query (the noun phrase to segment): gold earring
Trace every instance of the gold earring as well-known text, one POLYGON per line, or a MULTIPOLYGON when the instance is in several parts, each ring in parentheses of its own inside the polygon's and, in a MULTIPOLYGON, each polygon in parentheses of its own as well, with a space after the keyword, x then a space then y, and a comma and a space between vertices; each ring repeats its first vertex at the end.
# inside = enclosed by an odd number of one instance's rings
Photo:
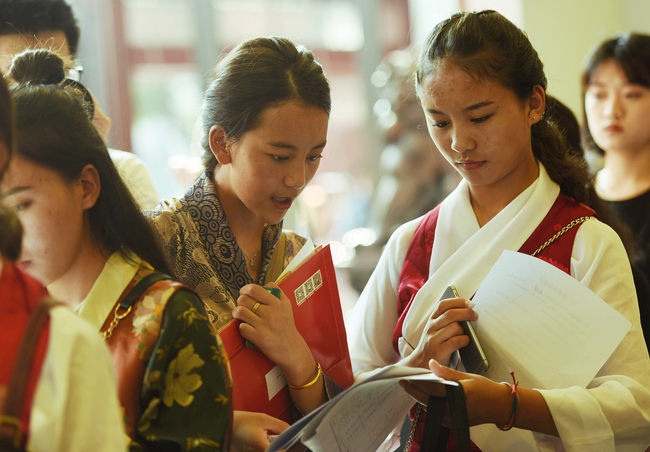
POLYGON ((534 115, 531 117, 532 121, 535 121, 536 119, 536 118, 534 115))

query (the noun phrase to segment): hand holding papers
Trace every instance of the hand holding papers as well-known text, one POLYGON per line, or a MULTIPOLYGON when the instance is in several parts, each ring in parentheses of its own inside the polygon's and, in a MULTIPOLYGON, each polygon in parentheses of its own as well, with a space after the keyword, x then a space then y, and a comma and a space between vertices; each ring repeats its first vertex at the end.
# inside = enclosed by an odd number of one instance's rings
MULTIPOLYGON (((519 253, 505 251, 472 298, 480 318, 473 325, 491 361, 487 376, 495 381, 507 381, 511 369, 515 370, 522 386, 537 388, 562 388, 576 385, 587 386, 622 339, 630 326, 626 319, 578 281, 544 261, 519 253)), ((425 369, 406 368, 395 365, 378 370, 367 379, 354 385, 293 425, 272 443, 267 451, 274 451, 289 447, 299 441, 315 451, 341 451, 375 450, 391 431, 400 424, 407 411, 416 402, 396 383, 402 379, 426 378, 446 384, 458 384, 440 379, 425 369)), ((500 431, 491 423, 470 428, 472 440, 484 451, 537 450, 531 431, 515 429, 506 432, 500 431)))
POLYGON ((396 425, 400 425, 408 411, 416 401, 399 385, 399 381, 417 379, 437 381, 443 384, 458 386, 456 382, 442 380, 426 369, 394 365, 380 369, 365 380, 355 384, 348 389, 298 421, 285 431, 267 448, 267 452, 272 452, 287 449, 299 441, 314 451, 375 451, 396 425))
MULTIPOLYGON (((585 387, 594 377, 621 341, 630 327, 630 323, 620 314, 573 277, 540 259, 512 251, 504 251, 483 282, 473 298, 474 308, 480 319, 473 325, 486 353, 490 358, 490 367, 485 376, 495 381, 507 381, 509 370, 515 370, 522 386, 541 389, 564 388, 572 386, 585 387)), ((486 424, 471 428, 471 438, 484 452, 509 450, 538 450, 529 431, 513 429, 509 432, 501 432, 494 425, 486 424)))

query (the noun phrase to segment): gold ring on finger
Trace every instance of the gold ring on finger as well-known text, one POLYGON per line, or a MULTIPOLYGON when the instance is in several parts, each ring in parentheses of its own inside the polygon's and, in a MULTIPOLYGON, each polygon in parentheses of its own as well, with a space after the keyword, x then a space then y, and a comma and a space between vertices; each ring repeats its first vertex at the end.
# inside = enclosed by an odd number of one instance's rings
POLYGON ((252 308, 252 312, 255 313, 256 313, 256 312, 260 306, 261 304, 260 302, 256 302, 253 306, 252 308))

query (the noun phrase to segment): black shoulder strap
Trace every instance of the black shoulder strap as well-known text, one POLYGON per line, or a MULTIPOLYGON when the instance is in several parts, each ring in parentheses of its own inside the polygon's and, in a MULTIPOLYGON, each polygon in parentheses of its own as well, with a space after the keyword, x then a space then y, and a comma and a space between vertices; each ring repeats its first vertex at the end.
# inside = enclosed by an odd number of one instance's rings
POLYGON ((471 448, 467 410, 464 392, 462 385, 446 385, 447 398, 429 396, 421 449, 422 452, 445 452, 449 433, 449 430, 442 426, 443 418, 447 406, 450 412, 452 428, 456 445, 456 450, 460 452, 469 452, 471 448))
POLYGON ((456 447, 456 451, 470 451, 471 447, 467 409, 464 391, 462 385, 458 384, 457 386, 447 386, 447 397, 456 447))
POLYGON ((0 416, 0 450, 21 450, 22 438, 21 414, 25 401, 25 397, 35 351, 43 329, 49 316, 49 312, 51 308, 61 303, 44 296, 33 309, 26 325, 18 350, 7 389, 7 395, 0 416))
POLYGON ((122 300, 120 303, 120 309, 127 309, 135 304, 149 287, 161 280, 169 279, 173 279, 171 276, 160 272, 153 272, 145 277, 136 284, 122 300))
POLYGON ((449 433, 448 429, 442 426, 443 418, 447 404, 446 398, 430 396, 427 406, 424 429, 420 451, 425 452, 432 452, 445 451, 449 433))

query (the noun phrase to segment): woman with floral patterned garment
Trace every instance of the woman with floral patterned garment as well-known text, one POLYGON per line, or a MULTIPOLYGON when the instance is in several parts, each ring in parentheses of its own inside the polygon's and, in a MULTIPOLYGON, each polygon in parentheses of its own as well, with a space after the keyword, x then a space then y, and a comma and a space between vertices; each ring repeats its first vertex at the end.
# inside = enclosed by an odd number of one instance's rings
POLYGON ((293 233, 282 233, 282 221, 292 203, 316 172, 326 143, 330 106, 330 89, 322 68, 309 51, 283 38, 257 38, 239 44, 218 64, 215 77, 205 96, 202 118, 205 171, 182 198, 162 202, 150 215, 166 246, 175 274, 201 296, 213 326, 218 330, 235 318, 241 320, 240 333, 256 344, 266 356, 281 367, 286 376, 293 402, 302 413, 308 412, 324 401, 326 394, 334 390, 328 378, 324 378, 308 346, 295 327, 289 300, 283 293, 280 300, 262 289, 261 285, 276 287, 273 282, 306 240, 293 233))
MULTIPOLYGON (((14 211, 4 206, 0 199, 0 345, 0 449, 9 442, 30 451, 73 452, 97 451, 114 452, 125 450, 115 378, 107 348, 95 330, 64 306, 47 306, 45 287, 18 267, 14 261, 20 256, 23 229, 14 211), (37 320, 44 306, 48 314, 39 326, 37 320), (14 381, 14 376, 22 376, 14 381)), ((0 181, 4 174, 13 151, 14 136, 12 110, 9 93, 0 73, 0 181)))
POLYGON ((75 84, 52 84, 50 80, 61 80, 62 60, 48 50, 26 51, 15 58, 10 73, 15 82, 11 89, 16 108, 17 152, 1 185, 6 204, 17 211, 26 231, 19 265, 44 283, 55 298, 66 300, 80 315, 102 332, 113 358, 118 384, 118 394, 123 411, 123 421, 133 449, 180 450, 226 450, 231 416, 227 362, 220 343, 213 333, 199 298, 184 285, 169 279, 156 281, 133 300, 132 309, 122 305, 138 282, 159 271, 167 271, 167 265, 153 230, 142 215, 112 163, 105 145, 88 118, 75 84))

